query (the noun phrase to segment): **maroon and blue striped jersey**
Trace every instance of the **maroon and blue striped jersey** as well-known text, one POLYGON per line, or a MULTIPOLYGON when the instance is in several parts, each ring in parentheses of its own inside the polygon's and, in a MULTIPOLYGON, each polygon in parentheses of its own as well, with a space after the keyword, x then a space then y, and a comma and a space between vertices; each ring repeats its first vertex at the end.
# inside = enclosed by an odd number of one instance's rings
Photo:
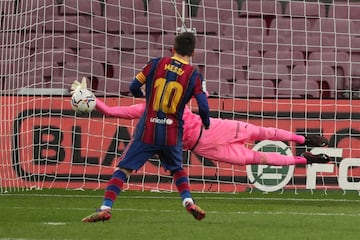
POLYGON ((209 118, 209 109, 206 95, 205 83, 201 74, 189 63, 177 57, 166 57, 162 58, 155 58, 149 61, 140 73, 137 74, 130 87, 132 94, 136 97, 142 96, 141 86, 145 84, 146 98, 146 107, 144 113, 139 121, 133 139, 140 140, 144 143, 168 146, 174 146, 182 143, 183 127, 183 122, 182 117, 185 106, 194 95, 199 107, 199 112, 204 126, 208 127, 210 123, 209 118))

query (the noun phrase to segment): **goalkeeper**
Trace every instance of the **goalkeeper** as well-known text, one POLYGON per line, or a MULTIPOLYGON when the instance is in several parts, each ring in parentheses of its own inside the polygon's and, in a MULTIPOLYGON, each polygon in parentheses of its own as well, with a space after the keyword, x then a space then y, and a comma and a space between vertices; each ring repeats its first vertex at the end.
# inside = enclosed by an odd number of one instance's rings
MULTIPOLYGON (((309 152, 305 152, 300 156, 290 156, 272 152, 262 152, 251 150, 244 145, 250 141, 268 140, 281 141, 291 141, 312 147, 322 147, 327 145, 327 139, 321 136, 313 135, 306 137, 285 130, 274 128, 257 126, 249 123, 236 120, 232 120, 216 118, 210 118, 211 128, 203 132, 202 122, 200 116, 194 113, 186 105, 183 116, 184 123, 183 146, 184 150, 190 150, 194 153, 212 160, 238 165, 261 164, 282 166, 287 165, 309 164, 316 163, 325 163, 331 160, 326 154, 313 155, 309 152)), ((145 103, 142 103, 129 106, 119 106, 111 107, 107 105, 98 98, 96 101, 96 109, 106 116, 128 119, 137 119, 141 117, 145 109, 145 103)), ((78 86, 86 87, 86 80, 84 79, 81 84, 77 81, 74 82, 74 89, 78 86)))

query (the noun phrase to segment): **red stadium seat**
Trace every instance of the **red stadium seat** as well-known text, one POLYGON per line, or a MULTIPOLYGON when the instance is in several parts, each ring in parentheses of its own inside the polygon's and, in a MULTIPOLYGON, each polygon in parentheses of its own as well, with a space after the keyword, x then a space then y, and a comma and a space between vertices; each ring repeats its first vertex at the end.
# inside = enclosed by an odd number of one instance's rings
POLYGON ((135 21, 135 17, 140 16, 145 16, 144 4, 143 0, 107 0, 105 6, 105 16, 111 16, 116 19, 117 18, 123 17, 128 18, 130 22, 134 22, 135 21))
POLYGON ((192 58, 192 62, 193 64, 201 66, 201 65, 210 66, 218 65, 219 63, 219 55, 217 52, 204 50, 197 50, 192 58))
POLYGON ((105 79, 104 78, 104 69, 102 65, 102 64, 90 60, 86 61, 82 60, 81 62, 70 62, 65 64, 58 74, 58 76, 70 77, 74 77, 74 79, 80 79, 84 76, 90 78, 88 79, 93 79, 95 78, 99 80, 105 79))
POLYGON ((59 65, 62 65, 68 62, 75 62, 77 58, 76 54, 71 49, 67 48, 61 49, 63 48, 56 48, 44 49, 38 48, 32 55, 31 57, 32 61, 37 62, 43 62, 41 61, 49 62, 53 62, 59 65))
POLYGON ((297 65, 304 65, 305 61, 303 53, 299 51, 268 51, 270 52, 265 52, 263 58, 263 64, 268 65, 284 65, 290 68, 291 68, 297 65))
POLYGON ((230 80, 231 82, 234 77, 233 76, 233 69, 220 68, 216 66, 205 66, 203 73, 204 79, 205 77, 207 90, 208 91, 210 95, 227 96, 229 95, 230 91, 230 80))
POLYGON ((139 48, 146 49, 153 48, 153 43, 158 41, 157 38, 158 36, 150 34, 123 34, 119 35, 112 35, 108 36, 109 43, 108 47, 111 48, 115 48, 125 50, 141 49, 139 48))
POLYGON ((93 23, 91 31, 103 33, 103 32, 117 34, 127 34, 133 31, 133 24, 127 18, 122 16, 121 18, 115 18, 112 16, 104 16, 106 17, 100 16, 97 16, 93 17, 93 23))
POLYGON ((335 69, 337 77, 338 76, 350 77, 350 57, 348 53, 344 52, 336 52, 332 51, 326 52, 328 51, 323 51, 321 52, 314 52, 310 54, 308 59, 307 61, 307 65, 313 66, 314 65, 326 65, 330 66, 335 69))
POLYGON ((40 18, 36 15, 17 15, 13 14, 11 15, 5 15, 2 20, 1 25, 1 29, 7 32, 11 31, 22 32, 41 32, 43 28, 43 24, 40 22, 40 18))
POLYGON ((309 33, 307 33, 311 28, 311 23, 308 19, 304 18, 292 18, 278 17, 273 20, 270 25, 269 30, 269 35, 273 35, 275 36, 282 37, 285 39, 290 39, 295 38, 299 36, 305 36, 309 33))
POLYGON ((262 60, 261 56, 259 52, 254 50, 251 50, 247 51, 224 51, 219 54, 220 60, 220 65, 248 66, 261 64, 261 60, 262 60))
POLYGON ((329 7, 328 14, 329 18, 344 19, 348 20, 351 19, 360 19, 360 3, 358 2, 348 1, 350 2, 342 1, 334 1, 329 7))
POLYGON ((273 83, 269 80, 245 80, 243 81, 236 81, 233 86, 233 97, 274 97, 275 95, 275 89, 273 83))
POLYGON ((289 80, 289 71, 286 65, 251 65, 248 70, 248 79, 251 80, 270 80, 275 82, 273 83, 279 82, 277 81, 285 80, 283 81, 289 80))
POLYGON ((14 13, 15 5, 14 6, 15 1, 11 0, 3 0, 1 1, 0 2, 0 15, 8 15, 14 13))
POLYGON ((338 89, 344 89, 345 85, 343 79, 336 77, 334 69, 327 65, 299 66, 294 67, 292 74, 292 81, 316 81, 319 85, 322 92, 323 97, 334 97, 338 89))
POLYGON ((278 85, 277 89, 277 93, 279 97, 304 98, 304 97, 309 98, 319 98, 320 96, 320 92, 318 83, 315 81, 308 80, 310 81, 281 81, 278 85))
POLYGON ((175 33, 176 31, 176 24, 171 17, 161 16, 149 15, 151 16, 139 16, 135 18, 134 27, 133 29, 130 29, 130 33, 133 34, 139 33, 142 34, 152 34, 171 33, 175 33))
POLYGON ((213 22, 215 18, 216 19, 218 20, 215 22, 222 22, 232 18, 236 18, 238 15, 238 7, 236 1, 227 1, 211 0, 207 0, 205 1, 201 1, 199 5, 191 5, 191 0, 190 3, 186 8, 187 12, 187 16, 193 18, 210 20, 210 18, 213 22))
POLYGON ((115 64, 118 64, 120 60, 119 51, 114 49, 99 48, 95 48, 89 49, 83 48, 85 49, 80 49, 78 53, 79 61, 83 61, 80 59, 91 60, 104 64, 107 63, 115 64))
POLYGON ((262 1, 264 0, 256 1, 250 0, 246 0, 241 2, 241 8, 239 16, 241 17, 250 16, 256 17, 269 16, 274 16, 278 15, 282 13, 282 9, 281 2, 279 1, 262 1))
POLYGON ((153 58, 167 56, 167 57, 171 56, 171 52, 167 50, 155 49, 135 49, 134 51, 134 55, 135 63, 145 65, 149 60, 153 58))
POLYGON ((248 41, 260 39, 258 38, 265 35, 266 35, 266 24, 264 20, 260 18, 235 18, 237 19, 232 19, 232 20, 225 23, 222 27, 222 35, 228 36, 232 37, 237 36, 241 39, 250 40, 248 41))
POLYGON ((77 33, 90 32, 91 28, 91 23, 90 16, 69 16, 65 15, 63 16, 48 16, 46 20, 44 25, 45 29, 45 32, 50 33, 77 33))
POLYGON ((311 30, 311 36, 314 36, 318 38, 327 38, 329 46, 326 46, 330 49, 336 47, 337 50, 344 51, 349 51, 351 45, 350 44, 351 35, 355 32, 355 25, 350 21, 343 19, 337 19, 323 18, 314 22, 314 24, 311 30))
POLYGON ((54 47, 59 48, 84 49, 85 48, 96 48, 109 47, 109 49, 112 45, 112 39, 104 34, 96 33, 69 33, 71 34, 66 34, 66 38, 63 34, 54 34, 54 47))
POLYGON ((75 0, 77 1, 71 0, 62 0, 62 3, 59 4, 59 14, 62 15, 100 15, 102 14, 101 5, 102 4, 100 0, 75 0))
POLYGON ((317 2, 299 1, 289 1, 286 6, 285 9, 284 15, 286 16, 293 17, 301 17, 299 18, 308 17, 308 18, 312 17, 316 18, 321 17, 325 17, 326 15, 326 4, 321 2, 317 2))

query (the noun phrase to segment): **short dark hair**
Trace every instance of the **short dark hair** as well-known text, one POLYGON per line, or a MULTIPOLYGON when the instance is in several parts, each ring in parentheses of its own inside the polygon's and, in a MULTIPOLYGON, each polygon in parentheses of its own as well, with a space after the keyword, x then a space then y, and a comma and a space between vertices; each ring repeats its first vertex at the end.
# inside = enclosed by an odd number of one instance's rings
POLYGON ((195 48, 196 40, 195 36, 193 33, 189 32, 184 32, 176 36, 174 43, 174 50, 179 54, 185 56, 192 56, 193 53, 195 48))

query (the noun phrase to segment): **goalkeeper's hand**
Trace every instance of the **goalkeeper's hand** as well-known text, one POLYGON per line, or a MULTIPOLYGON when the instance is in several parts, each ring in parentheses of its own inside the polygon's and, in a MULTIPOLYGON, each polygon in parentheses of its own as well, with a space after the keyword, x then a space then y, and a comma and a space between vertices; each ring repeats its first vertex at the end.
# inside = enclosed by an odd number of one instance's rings
POLYGON ((86 89, 87 89, 87 78, 85 77, 83 77, 81 81, 81 83, 77 80, 74 81, 71 86, 71 92, 70 92, 72 96, 77 90, 86 89))

